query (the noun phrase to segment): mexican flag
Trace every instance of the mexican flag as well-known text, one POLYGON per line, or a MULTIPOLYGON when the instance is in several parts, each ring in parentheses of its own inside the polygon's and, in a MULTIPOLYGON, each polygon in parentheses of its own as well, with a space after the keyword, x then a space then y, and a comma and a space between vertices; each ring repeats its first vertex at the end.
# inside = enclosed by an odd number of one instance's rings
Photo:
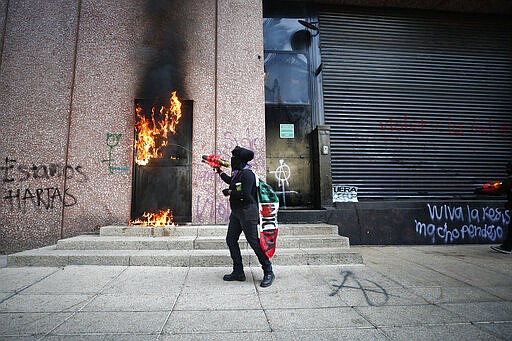
POLYGON ((271 186, 266 183, 255 174, 256 180, 258 202, 259 210, 259 224, 258 228, 260 232, 260 246, 269 259, 274 255, 276 247, 276 241, 278 233, 278 226, 277 217, 279 206, 279 200, 276 194, 273 190, 271 186))

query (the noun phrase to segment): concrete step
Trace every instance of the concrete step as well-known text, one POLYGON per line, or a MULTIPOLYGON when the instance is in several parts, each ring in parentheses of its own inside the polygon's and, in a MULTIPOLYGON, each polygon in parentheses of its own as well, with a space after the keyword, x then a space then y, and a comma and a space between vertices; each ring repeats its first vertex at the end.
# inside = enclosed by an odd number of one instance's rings
MULTIPOLYGON (((153 250, 213 250, 226 249, 226 245, 225 236, 216 236, 204 237, 190 236, 168 237, 134 237, 112 236, 82 235, 80 236, 59 240, 55 249, 62 250, 153 250)), ((316 235, 278 235, 277 243, 278 249, 287 248, 308 248, 332 247, 349 248, 349 242, 348 238, 340 236, 316 235)), ((241 249, 249 248, 248 244, 242 234, 239 243, 241 249)))
MULTIPOLYGON (((339 236, 315 235, 297 235, 285 236, 278 235, 277 242, 277 249, 302 248, 349 248, 349 240, 347 237, 339 236)), ((213 237, 203 238, 199 237, 195 240, 194 245, 195 249, 226 249, 226 244, 225 237, 213 237)), ((240 248, 249 249, 250 247, 244 237, 241 237, 239 242, 240 248)))
MULTIPOLYGON (((210 226, 175 226, 162 228, 129 226, 107 226, 100 228, 100 235, 85 235, 59 240, 55 245, 8 255, 7 260, 8 266, 47 266, 88 265, 191 266, 195 267, 208 266, 231 266, 232 262, 225 242, 226 226, 212 225, 210 226)), ((271 261, 275 264, 280 265, 363 264, 361 254, 350 250, 348 238, 338 235, 337 226, 325 224, 284 224, 279 226, 276 252, 271 261)), ((242 235, 239 242, 245 265, 259 265, 258 260, 242 235)))
MULTIPOLYGON (((227 225, 184 225, 182 226, 156 227, 128 226, 105 226, 100 228, 100 236, 104 236, 149 237, 169 237, 192 236, 226 236, 227 225)), ((319 235, 323 234, 330 235, 338 235, 338 229, 336 225, 331 225, 322 223, 316 224, 310 224, 285 224, 279 225, 279 235, 319 235)))
MULTIPOLYGON (((221 250, 58 250, 54 245, 46 247, 13 254, 8 256, 8 266, 52 266, 85 265, 134 266, 162 266, 185 267, 200 267, 231 266, 232 262, 227 249, 221 250)), ((357 252, 348 249, 334 248, 317 248, 291 249, 278 249, 271 262, 276 265, 314 265, 337 264, 363 264, 362 256, 357 252)), ((245 265, 259 266, 258 261, 252 250, 241 250, 245 265)))

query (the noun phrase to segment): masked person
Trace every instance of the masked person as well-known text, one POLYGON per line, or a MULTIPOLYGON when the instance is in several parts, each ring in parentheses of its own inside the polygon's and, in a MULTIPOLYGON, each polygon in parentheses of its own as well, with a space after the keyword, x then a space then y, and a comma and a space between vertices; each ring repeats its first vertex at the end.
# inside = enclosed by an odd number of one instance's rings
POLYGON ((231 177, 218 168, 214 168, 223 181, 230 186, 222 191, 224 195, 229 197, 231 211, 226 238, 227 243, 233 263, 233 271, 222 278, 226 281, 245 281, 246 277, 244 271, 241 253, 238 241, 241 234, 243 231, 247 241, 255 253, 262 267, 264 273, 264 277, 260 284, 261 287, 267 287, 271 285, 275 277, 272 269, 272 265, 269 259, 262 250, 260 246, 258 229, 259 215, 256 193, 256 182, 254 174, 247 163, 254 158, 254 152, 236 145, 232 151, 231 166, 232 170, 231 177))
MULTIPOLYGON (((512 160, 507 164, 506 171, 508 176, 503 182, 497 193, 498 194, 507 194, 507 200, 506 209, 511 210, 512 208, 512 160)), ((511 254, 512 250, 512 233, 511 229, 512 225, 512 217, 509 221, 508 229, 506 237, 504 241, 501 245, 497 246, 491 246, 491 249, 498 252, 507 254, 511 254)))

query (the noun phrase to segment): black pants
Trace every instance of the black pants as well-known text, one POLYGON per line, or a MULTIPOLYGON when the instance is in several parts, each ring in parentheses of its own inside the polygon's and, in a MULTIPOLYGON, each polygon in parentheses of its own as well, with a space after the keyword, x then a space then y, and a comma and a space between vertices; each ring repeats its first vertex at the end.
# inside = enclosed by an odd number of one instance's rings
POLYGON ((510 221, 509 221, 507 234, 502 245, 505 248, 510 250, 511 248, 512 250, 512 217, 510 221))
POLYGON ((230 216, 226 240, 233 263, 233 271, 238 273, 243 272, 243 265, 241 253, 238 241, 240 236, 243 231, 247 241, 255 253, 260 263, 265 274, 272 272, 272 265, 269 259, 261 249, 259 239, 257 226, 259 217, 258 213, 258 209, 256 205, 246 209, 233 209, 230 216))

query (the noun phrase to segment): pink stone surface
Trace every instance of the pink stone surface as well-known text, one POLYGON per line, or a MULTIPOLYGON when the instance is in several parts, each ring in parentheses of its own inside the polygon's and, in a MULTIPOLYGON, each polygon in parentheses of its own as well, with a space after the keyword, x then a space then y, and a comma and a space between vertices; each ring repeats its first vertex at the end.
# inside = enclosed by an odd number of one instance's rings
MULTIPOLYGON (((257 1, 145 1, 83 0, 80 6, 61 1, 44 4, 27 1, 11 2, 6 20, 0 79, 0 101, 4 155, 2 165, 7 168, 2 185, 2 198, 20 189, 23 205, 18 205, 16 199, 3 199, 0 205, 1 215, 0 252, 11 252, 55 243, 57 239, 97 230, 102 226, 114 224, 127 224, 130 219, 132 183, 134 100, 145 94, 143 86, 151 67, 168 53, 179 58, 169 69, 176 78, 171 80, 168 91, 177 90, 181 100, 193 100, 192 197, 192 224, 225 224, 229 215, 228 201, 220 194, 223 185, 210 168, 201 162, 201 154, 217 153, 229 159, 231 149, 238 144, 254 150, 256 154, 255 167, 260 174, 265 172, 262 39, 261 34, 261 3, 257 1), (27 172, 34 164, 37 176, 26 177, 27 172), (165 42, 170 36, 175 46, 166 46, 165 42), (54 196, 51 203, 44 195, 54 196), (233 31, 239 39, 234 41, 233 31)), ((0 1, 0 10, 6 14, 6 1, 0 1)))
MULTIPOLYGON (((10 1, 8 12, 3 0, 0 4, 2 20, 3 42, 1 54, 0 83, 0 114, 2 139, 0 143, 2 171, 0 213, 0 252, 37 247, 56 241, 60 237, 63 204, 62 199, 71 199, 65 193, 65 178, 64 174, 70 100, 74 59, 73 51, 76 37, 77 5, 71 2, 52 2, 10 1)), ((67 176, 74 177, 70 169, 67 176)))

